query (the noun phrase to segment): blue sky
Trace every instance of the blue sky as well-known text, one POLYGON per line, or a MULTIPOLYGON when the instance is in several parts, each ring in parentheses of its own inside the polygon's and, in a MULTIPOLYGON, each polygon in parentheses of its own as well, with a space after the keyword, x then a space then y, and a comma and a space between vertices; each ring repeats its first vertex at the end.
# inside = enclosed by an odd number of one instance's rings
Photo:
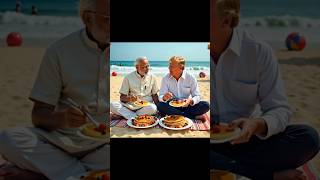
POLYGON ((166 61, 172 56, 177 55, 184 56, 187 60, 198 61, 209 61, 210 56, 209 55, 209 50, 207 49, 208 43, 111 43, 111 52, 110 56, 112 61, 127 60, 134 60, 140 56, 146 56, 150 60, 161 61, 166 61))

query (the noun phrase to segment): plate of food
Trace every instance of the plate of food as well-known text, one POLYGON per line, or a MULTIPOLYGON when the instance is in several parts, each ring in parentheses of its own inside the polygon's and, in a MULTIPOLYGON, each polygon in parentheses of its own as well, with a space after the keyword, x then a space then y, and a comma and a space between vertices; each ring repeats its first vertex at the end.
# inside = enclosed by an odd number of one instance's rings
POLYGON ((182 107, 186 105, 187 101, 186 99, 182 99, 178 100, 180 99, 174 99, 176 100, 171 100, 169 103, 170 106, 175 107, 182 107))
POLYGON ((150 105, 150 102, 141 100, 140 100, 133 102, 134 105, 140 107, 145 107, 150 105))
POLYGON ((80 128, 78 132, 78 135, 84 138, 98 141, 102 141, 107 142, 109 138, 109 133, 107 131, 107 125, 104 123, 100 123, 98 128, 92 123, 87 123, 80 128))
POLYGON ((240 135, 241 131, 242 130, 238 127, 234 128, 229 127, 228 124, 224 123, 219 123, 219 125, 213 125, 215 126, 211 127, 210 134, 210 143, 224 143, 232 140, 236 138, 240 135))
POLYGON ((157 117, 150 115, 141 115, 137 116, 133 119, 127 120, 128 127, 129 126, 135 128, 142 129, 149 128, 153 127, 157 125, 159 121, 157 117))
POLYGON ((76 177, 70 177, 66 179, 68 180, 110 180, 110 172, 105 170, 95 170, 93 171, 89 171, 91 172, 84 173, 76 177))
POLYGON ((190 128, 193 124, 192 120, 188 118, 181 115, 170 115, 165 117, 164 117, 160 119, 159 124, 161 126, 164 128, 172 130, 182 130, 190 128))

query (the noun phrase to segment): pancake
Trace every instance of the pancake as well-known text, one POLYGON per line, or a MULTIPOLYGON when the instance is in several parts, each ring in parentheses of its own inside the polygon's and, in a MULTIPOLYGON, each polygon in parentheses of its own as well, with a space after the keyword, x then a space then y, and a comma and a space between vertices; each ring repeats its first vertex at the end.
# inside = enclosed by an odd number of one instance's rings
POLYGON ((133 104, 137 106, 144 107, 151 105, 150 104, 150 102, 146 101, 135 101, 133 104))
POLYGON ((188 125, 188 121, 183 117, 185 116, 177 115, 172 115, 165 117, 163 121, 163 124, 168 127, 173 128, 182 128, 188 125))
POLYGON ((169 102, 169 105, 175 107, 181 107, 185 105, 187 100, 173 100, 169 102))
POLYGON ((141 115, 139 116, 138 116, 134 119, 132 119, 132 123, 134 126, 143 127, 149 126, 154 124, 156 121, 157 120, 156 117, 149 115, 141 115))

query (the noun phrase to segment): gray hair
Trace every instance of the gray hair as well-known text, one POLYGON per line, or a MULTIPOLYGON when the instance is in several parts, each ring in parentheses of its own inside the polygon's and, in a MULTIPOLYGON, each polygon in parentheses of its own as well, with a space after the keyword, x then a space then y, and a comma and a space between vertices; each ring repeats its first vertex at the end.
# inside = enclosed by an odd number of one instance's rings
POLYGON ((80 17, 82 17, 85 10, 86 11, 95 11, 97 4, 97 0, 80 0, 79 3, 79 13, 80 17))
POLYGON ((140 62, 144 60, 148 60, 147 57, 143 56, 142 57, 138 57, 135 62, 135 66, 139 64, 140 62))

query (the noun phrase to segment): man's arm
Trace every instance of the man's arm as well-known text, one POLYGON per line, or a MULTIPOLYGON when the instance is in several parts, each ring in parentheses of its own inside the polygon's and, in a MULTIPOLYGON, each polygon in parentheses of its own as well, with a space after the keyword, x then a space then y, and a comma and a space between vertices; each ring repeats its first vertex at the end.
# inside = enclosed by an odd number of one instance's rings
POLYGON ((271 47, 267 46, 263 48, 262 53, 260 53, 259 71, 259 75, 258 84, 259 82, 258 96, 262 112, 263 112, 261 118, 265 120, 266 127, 267 131, 265 136, 259 136, 260 138, 265 139, 280 132, 284 131, 290 121, 290 117, 292 113, 289 106, 285 92, 282 79, 280 73, 277 60, 275 56, 271 47))
POLYGON ((152 94, 154 95, 151 95, 154 103, 157 105, 159 102, 159 98, 157 94, 152 94))
POLYGON ((133 102, 137 100, 137 97, 133 96, 134 95, 130 95, 122 94, 121 92, 120 97, 120 101, 124 103, 131 102, 133 102))
POLYGON ((196 78, 192 76, 191 91, 192 101, 190 105, 194 105, 200 102, 201 99, 199 87, 197 81, 197 79, 196 78))
POLYGON ((60 106, 60 108, 59 109, 55 111, 55 106, 44 103, 39 101, 33 100, 34 104, 32 112, 32 122, 34 126, 48 131, 52 131, 61 128, 75 128, 80 126, 86 123, 87 121, 85 114, 80 110, 72 108, 73 107, 67 106, 60 106))
POLYGON ((165 102, 165 100, 163 98, 168 91, 169 93, 167 78, 166 80, 167 76, 166 76, 162 78, 161 83, 159 94, 159 98, 158 98, 160 102, 165 102))
POLYGON ((37 101, 34 101, 34 105, 32 111, 32 122, 34 126, 40 128, 50 131, 60 128, 57 122, 53 120, 53 116, 52 116, 55 107, 52 105, 51 105, 37 101))

